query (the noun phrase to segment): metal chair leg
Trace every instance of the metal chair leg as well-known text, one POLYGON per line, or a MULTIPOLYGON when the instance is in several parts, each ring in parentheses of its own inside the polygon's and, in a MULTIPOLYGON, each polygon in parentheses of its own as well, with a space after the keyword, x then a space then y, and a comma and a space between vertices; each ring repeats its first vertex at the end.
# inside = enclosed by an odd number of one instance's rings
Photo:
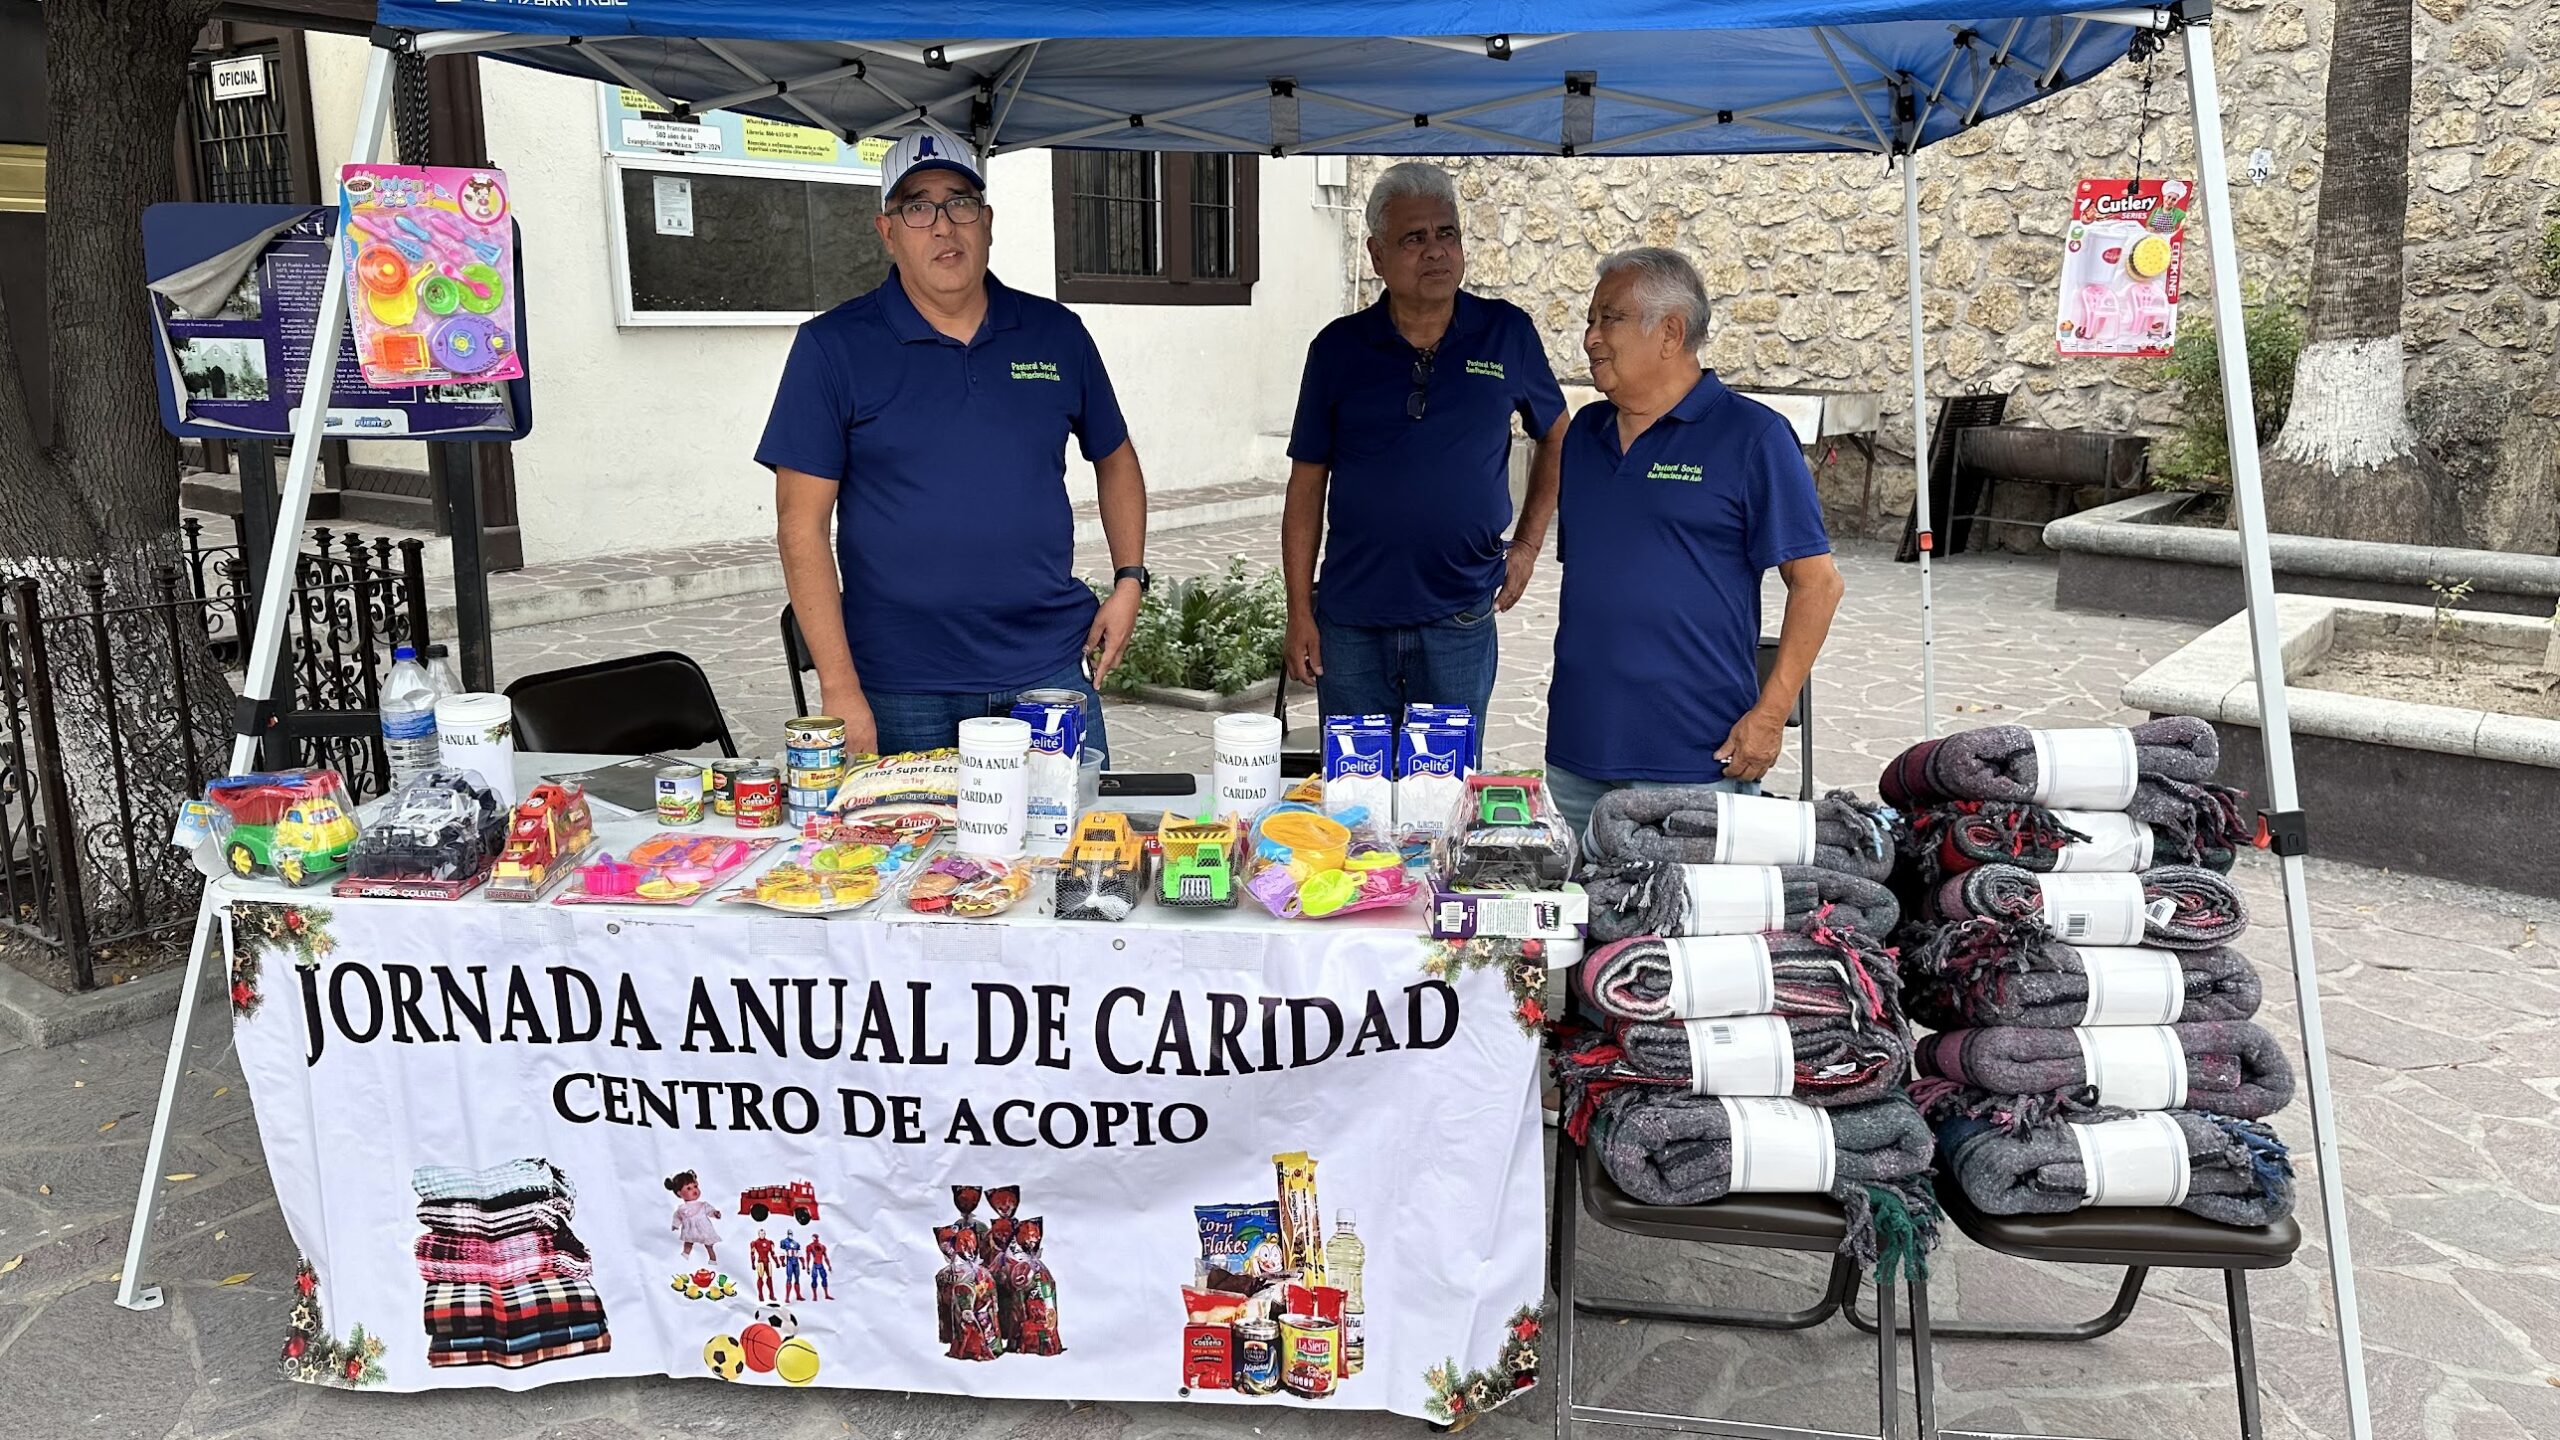
MULTIPOLYGON (((1956 1322, 1935 1327, 1934 1335, 1940 1338, 1997 1340, 2034 1343, 2087 1341, 2103 1337, 2120 1328, 2134 1312, 2150 1268, 2146 1266, 2129 1266, 2110 1309, 2091 1319, 2067 1326, 2034 1328, 1956 1322)), ((1847 1319, 1860 1330, 1873 1333, 1877 1323, 1857 1310, 1853 1295, 1846 1311, 1847 1319)))
POLYGON ((1574 1399, 1574 1344, 1577 1321, 1575 1245, 1579 1204, 1580 1146, 1559 1130, 1556 1149, 1551 1246, 1553 1281, 1556 1299, 1554 1342, 1550 1359, 1554 1381, 1554 1440, 1571 1440, 1574 1399))
POLYGON ((1916 1263, 1905 1266, 1911 1313, 1911 1350, 1914 1373, 1915 1406, 1918 1424, 1918 1440, 1936 1440, 1937 1434, 1934 1417, 1934 1357, 1929 1318, 1927 1280, 1916 1263))
POLYGON ((2244 1440, 2262 1440, 2263 1433, 2252 1327, 2248 1305, 2245 1271, 2236 1268, 2225 1270, 2226 1292, 2240 1421, 2240 1432, 2244 1440))
POLYGON ((1899 1388, 1896 1371, 1896 1333, 1893 1321, 1893 1290, 1891 1284, 1879 1282, 1876 1298, 1878 1324, 1876 1331, 1877 1347, 1879 1416, 1877 1433, 1881 1440, 1898 1440, 1899 1388))

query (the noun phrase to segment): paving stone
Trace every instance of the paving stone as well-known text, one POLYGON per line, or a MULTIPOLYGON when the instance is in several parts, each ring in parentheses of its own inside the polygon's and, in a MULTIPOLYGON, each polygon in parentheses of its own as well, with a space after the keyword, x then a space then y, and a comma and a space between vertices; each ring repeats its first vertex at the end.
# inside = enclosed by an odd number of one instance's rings
POLYGON ((2357 1276, 2368 1345, 2395 1350, 2412 1357, 2465 1369, 2514 1373, 2528 1369, 2532 1360, 2485 1318, 2474 1300, 2452 1284, 2385 1271, 2373 1271, 2357 1276))
POLYGON ((2386 1068, 2413 1070, 2460 1065, 2487 1059, 2491 1052, 2484 1044, 2414 1025, 2365 1006, 2352 999, 2323 1005, 2328 1043, 2333 1052, 2386 1068))
POLYGON ((376 1440, 391 1435, 403 1440, 483 1440, 584 1417, 594 1406, 573 1384, 519 1392, 479 1389, 416 1393, 358 1392, 329 1387, 296 1385, 311 1392, 294 1433, 296 1440, 376 1440))
POLYGON ((2560 1385, 2555 1385, 2553 1373, 2546 1371, 2513 1382, 2476 1378, 2470 1381, 2471 1388, 2488 1403, 2498 1408, 2529 1436, 2546 1438, 2560 1434, 2560 1385))
POLYGON ((111 1286, 92 1283, 57 1299, 0 1354, 0 1396, 7 1396, 14 1430, 23 1422, 31 1428, 18 1433, 159 1440, 175 1425, 199 1385, 189 1348, 163 1314, 125 1311, 113 1304, 111 1286))
POLYGON ((199 1435, 216 1435, 251 1425, 272 1413, 304 1387, 284 1378, 278 1361, 292 1301, 288 1274, 271 1284, 254 1281, 236 1286, 194 1284, 174 1288, 168 1302, 192 1336, 199 1385, 185 1415, 190 1428, 199 1435))
MULTIPOLYGON (((2433 1102, 2452 1114, 2474 1114, 2520 1120, 2547 1122, 2560 1113, 2560 1103, 2495 1064, 2454 1066, 2414 1072, 2412 1078, 2438 1098, 2433 1102)), ((2560 1055, 2547 1056, 2537 1074, 2548 1076, 2560 1065, 2560 1055)))

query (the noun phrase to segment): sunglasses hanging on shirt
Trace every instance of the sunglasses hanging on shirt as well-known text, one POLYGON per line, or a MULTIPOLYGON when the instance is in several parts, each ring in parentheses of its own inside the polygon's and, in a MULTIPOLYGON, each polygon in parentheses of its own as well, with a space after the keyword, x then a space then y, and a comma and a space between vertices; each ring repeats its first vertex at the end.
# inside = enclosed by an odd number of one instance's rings
POLYGON ((1427 387, 1436 353, 1436 349, 1418 352, 1412 368, 1413 391, 1408 395, 1405 410, 1409 420, 1418 421, 1424 417, 1427 405, 1427 387))

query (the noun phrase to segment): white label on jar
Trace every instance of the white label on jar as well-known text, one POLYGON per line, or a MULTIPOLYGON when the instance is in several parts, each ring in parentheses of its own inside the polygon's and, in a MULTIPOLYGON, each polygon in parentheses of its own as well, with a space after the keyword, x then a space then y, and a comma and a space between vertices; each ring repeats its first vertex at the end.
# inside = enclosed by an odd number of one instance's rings
POLYGON ((1680 867, 1686 898, 1681 934, 1693 936, 1747 934, 1782 928, 1785 922, 1785 885, 1782 873, 1774 866, 1684 865, 1680 867))
POLYGON ((2179 1020, 2185 1001, 2184 969, 2175 953, 2150 947, 2082 946, 2076 949, 2081 958, 2088 992, 2085 1011, 2079 1025, 2097 1027, 2166 1025, 2179 1020))
POLYGON ((1727 1117, 1730 1146, 1729 1190, 1733 1193, 1828 1193, 1836 1182, 1837 1151, 1830 1112, 1791 1099, 1771 1097, 1717 1097, 1727 1117))
POLYGON ((2185 1135, 2170 1115, 2152 1113, 2070 1125, 2084 1173, 2083 1198, 2090 1206, 2175 1206, 2183 1203, 2189 1189, 2191 1170, 2185 1135))
POLYGON ((1815 809, 1809 802, 1720 791, 1714 796, 1717 824, 1714 862, 1727 865, 1805 865, 1813 863, 1815 852, 1815 809))
POLYGON ((1764 936, 1758 934, 1667 939, 1670 974, 1667 999, 1672 1017, 1681 1019, 1770 1014, 1774 1009, 1774 976, 1770 952, 1764 936))
POLYGON ((2037 780, 2030 798, 2036 804, 2057 808, 2122 810, 2132 801, 2138 784, 2137 751, 2131 732, 2123 727, 2091 727, 2083 728, 2030 730, 2029 735, 2037 765, 2037 780))
POLYGON ((2139 944, 2145 937, 2145 897, 2140 876, 2116 872, 2112 874, 2053 874, 2036 877, 2043 918, 2056 937, 2073 945, 2126 946, 2139 944))
POLYGON ((2188 1073, 2183 1048, 2174 1029, 2165 1025, 2137 1027, 2078 1028, 2073 1032, 2081 1050, 2085 1074, 2102 1104, 2127 1109, 2148 1111, 2181 1108, 2187 1103, 2188 1073))
POLYGON ((2120 873, 2145 871, 2153 866, 2154 834, 2150 826, 2120 812, 2057 810, 2054 817, 2073 830, 2088 836, 2089 840, 2069 842, 2055 858, 2056 873, 2120 873))
POLYGON ((1794 1063, 1791 1030, 1783 1019, 1774 1016, 1760 1015, 1715 1019, 1689 1019, 1681 1022, 1689 1037, 1692 1092, 1699 1095, 1784 1096, 1793 1093, 1794 1063))

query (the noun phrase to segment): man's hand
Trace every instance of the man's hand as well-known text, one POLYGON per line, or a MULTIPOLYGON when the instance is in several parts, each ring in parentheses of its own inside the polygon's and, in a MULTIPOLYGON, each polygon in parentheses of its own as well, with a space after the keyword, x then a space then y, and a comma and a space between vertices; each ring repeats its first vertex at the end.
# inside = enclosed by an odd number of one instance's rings
POLYGON ((1739 781, 1756 781, 1765 776, 1776 761, 1782 746, 1785 717, 1754 709, 1746 713, 1736 724, 1714 757, 1723 765, 1723 778, 1739 781))
POLYGON ((1515 541, 1508 545, 1506 555, 1506 576, 1496 600, 1497 611, 1507 613, 1524 594, 1532 576, 1538 557, 1538 547, 1523 545, 1515 541))
POLYGON ((848 756, 877 754, 879 749, 876 720, 858 681, 849 675, 830 680, 821 675, 819 685, 820 713, 840 718, 846 726, 846 749, 848 756))
POLYGON ((1142 592, 1135 580, 1122 580, 1100 607, 1089 632, 1086 650, 1092 660, 1091 678, 1098 691, 1110 672, 1117 667, 1133 632, 1141 606, 1142 592))
POLYGON ((1284 664, 1291 678, 1305 685, 1314 686, 1323 672, 1319 630, 1312 617, 1302 611, 1292 610, 1288 618, 1284 635, 1283 654, 1284 664))

